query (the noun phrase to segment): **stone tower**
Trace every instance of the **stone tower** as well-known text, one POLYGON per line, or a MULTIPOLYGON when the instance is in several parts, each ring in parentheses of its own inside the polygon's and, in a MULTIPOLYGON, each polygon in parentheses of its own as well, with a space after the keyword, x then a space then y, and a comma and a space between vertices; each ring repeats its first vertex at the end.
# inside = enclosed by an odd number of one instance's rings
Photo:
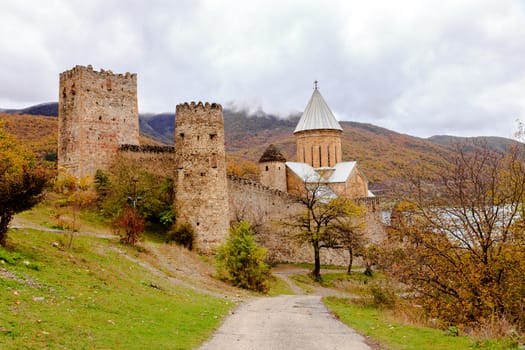
POLYGON ((195 233, 195 245, 199 251, 207 253, 226 238, 229 226, 228 186, 227 182, 225 153, 224 126, 222 108, 220 104, 198 103, 192 102, 191 104, 185 103, 176 106, 175 149, 176 172, 175 177, 175 195, 178 222, 190 224, 193 228, 195 233))
POLYGON ((274 188, 284 192, 288 191, 287 190, 286 167, 286 159, 273 144, 270 144, 261 157, 259 161, 260 175, 260 180, 261 184, 271 188, 274 188))
POLYGON ((90 66, 77 66, 60 74, 59 93, 59 109, 58 166, 64 168, 72 175, 79 177, 94 175, 97 169, 107 169, 121 144, 139 145, 139 126, 137 96, 137 74, 115 74, 110 71, 96 71, 90 66))
POLYGON ((314 168, 333 167, 342 161, 341 137, 342 129, 325 101, 318 90, 316 82, 314 91, 310 100, 294 132, 297 148, 297 161, 308 164, 314 168))

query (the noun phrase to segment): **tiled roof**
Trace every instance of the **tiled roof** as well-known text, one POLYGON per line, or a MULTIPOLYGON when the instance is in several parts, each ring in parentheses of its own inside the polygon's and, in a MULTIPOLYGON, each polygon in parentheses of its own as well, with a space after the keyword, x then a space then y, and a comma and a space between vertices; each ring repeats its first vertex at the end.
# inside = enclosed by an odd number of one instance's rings
POLYGON ((281 162, 286 162, 286 159, 278 149, 272 144, 270 144, 265 151, 259 160, 260 163, 265 162, 272 162, 276 161, 281 162))

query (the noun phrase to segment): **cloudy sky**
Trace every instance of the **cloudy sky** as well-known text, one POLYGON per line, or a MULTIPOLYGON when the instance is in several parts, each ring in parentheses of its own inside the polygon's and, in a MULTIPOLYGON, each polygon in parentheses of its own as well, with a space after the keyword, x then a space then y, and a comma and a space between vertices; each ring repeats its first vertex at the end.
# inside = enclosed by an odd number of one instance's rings
POLYGON ((0 108, 19 108, 42 102, 58 100, 58 74, 77 65, 92 65, 96 69, 109 69, 116 73, 133 72, 138 74, 139 112, 173 112, 179 102, 201 100, 285 115, 304 109, 312 92, 313 80, 318 80, 321 93, 339 119, 372 123, 400 132, 425 137, 435 134, 512 136, 516 128, 516 119, 525 120, 525 0, 374 0, 311 1, 307 0, 179 0, 151 1, 115 0, 1 0, 0 8, 0 108))

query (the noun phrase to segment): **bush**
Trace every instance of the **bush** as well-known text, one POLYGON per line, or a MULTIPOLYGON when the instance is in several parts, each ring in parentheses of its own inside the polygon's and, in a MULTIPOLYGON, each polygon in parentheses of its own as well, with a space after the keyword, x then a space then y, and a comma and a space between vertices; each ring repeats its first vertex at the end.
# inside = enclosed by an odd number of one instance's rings
POLYGON ((235 286, 260 292, 267 292, 269 288, 268 280, 269 276, 269 268, 264 262, 266 254, 266 250, 260 247, 255 243, 252 230, 249 223, 243 221, 229 229, 229 238, 217 249, 217 271, 219 278, 230 282, 235 286))
POLYGON ((390 309, 394 307, 396 301, 396 297, 395 293, 391 287, 375 283, 370 285, 370 292, 373 298, 373 303, 376 307, 390 309))
POLYGON ((145 227, 145 222, 144 218, 140 217, 139 213, 136 209, 132 208, 126 208, 118 215, 112 224, 112 227, 115 233, 121 237, 121 242, 127 244, 133 245, 139 240, 140 236, 144 231, 145 227))
POLYGON ((194 234, 193 228, 188 224, 177 224, 173 229, 168 232, 166 239, 166 243, 172 242, 172 241, 180 245, 181 245, 190 250, 193 248, 194 234))

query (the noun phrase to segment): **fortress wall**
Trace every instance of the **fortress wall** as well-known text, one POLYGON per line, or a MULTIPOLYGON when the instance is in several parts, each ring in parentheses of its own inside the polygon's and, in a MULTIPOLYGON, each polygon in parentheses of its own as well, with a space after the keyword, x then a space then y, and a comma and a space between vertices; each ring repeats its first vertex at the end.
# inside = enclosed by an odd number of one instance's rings
POLYGON ((175 169, 175 158, 174 147, 170 146, 147 146, 129 145, 120 145, 118 151, 118 156, 133 161, 142 168, 153 174, 163 177, 173 177, 175 169))
MULTIPOLYGON (((289 262, 294 263, 313 262, 313 250, 309 244, 300 244, 293 238, 294 228, 289 225, 293 216, 298 215, 305 209, 297 200, 296 196, 267 187, 255 182, 230 176, 228 180, 228 185, 230 213, 230 222, 234 223, 241 220, 246 220, 256 227, 258 243, 268 249, 268 257, 271 262, 289 262)), ((384 235, 384 230, 381 221, 379 206, 379 199, 375 198, 356 200, 368 208, 366 233, 374 242, 378 242, 384 235)), ((321 249, 321 263, 345 266, 348 262, 348 252, 344 250, 328 249, 321 249)))

